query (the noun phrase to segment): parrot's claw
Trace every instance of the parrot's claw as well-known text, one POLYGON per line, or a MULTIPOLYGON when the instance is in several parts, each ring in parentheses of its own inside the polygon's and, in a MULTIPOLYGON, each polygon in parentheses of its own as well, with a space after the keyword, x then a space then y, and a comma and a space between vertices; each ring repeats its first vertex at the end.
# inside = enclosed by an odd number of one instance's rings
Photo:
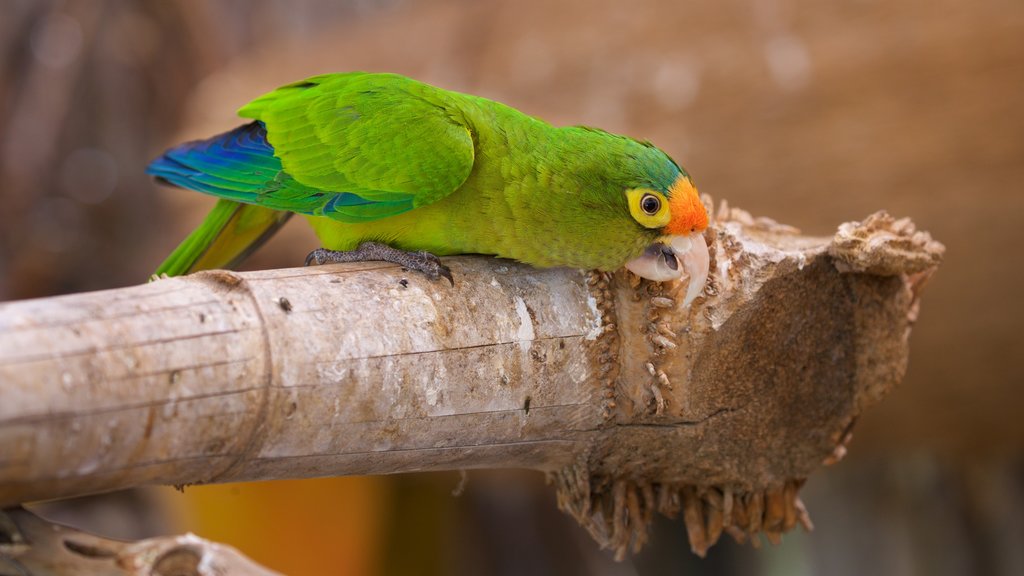
MULTIPOLYGON (((432 279, 436 279, 440 277, 443 277, 448 280, 451 286, 454 287, 454 280, 451 272, 449 268, 438 261, 436 271, 436 276, 432 279)), ((437 257, 431 254, 429 255, 437 259, 437 257)))
POLYGON ((323 248, 319 248, 309 253, 305 260, 306 267, 312 264, 318 265, 334 263, 370 261, 385 261, 397 264, 411 270, 420 271, 433 281, 443 277, 454 287, 454 281, 450 269, 442 263, 438 257, 426 251, 410 252, 397 249, 382 243, 372 242, 363 242, 356 250, 346 251, 336 251, 323 248))

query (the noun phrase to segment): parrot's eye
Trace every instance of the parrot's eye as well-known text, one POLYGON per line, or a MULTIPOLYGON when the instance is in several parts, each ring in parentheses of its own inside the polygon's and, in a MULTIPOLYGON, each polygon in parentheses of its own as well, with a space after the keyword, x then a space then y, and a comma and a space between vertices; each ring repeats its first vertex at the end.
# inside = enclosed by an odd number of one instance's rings
POLYGON ((626 191, 627 201, 630 213, 635 221, 645 228, 653 229, 665 227, 671 218, 668 199, 662 193, 649 189, 641 188, 639 189, 631 189, 626 191))
POLYGON ((660 210, 661 202, 659 198, 651 194, 645 194, 640 201, 640 207, 645 214, 653 216, 660 210))

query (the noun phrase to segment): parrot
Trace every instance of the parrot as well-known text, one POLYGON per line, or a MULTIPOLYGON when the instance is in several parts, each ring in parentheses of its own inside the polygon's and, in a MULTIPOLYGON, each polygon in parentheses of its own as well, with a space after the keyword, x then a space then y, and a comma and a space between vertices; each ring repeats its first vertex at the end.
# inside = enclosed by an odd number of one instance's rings
POLYGON ((623 267, 652 282, 688 279, 686 306, 704 290, 710 259, 704 236, 709 215, 688 172, 652 143, 585 126, 558 127, 493 100, 438 88, 401 75, 386 73, 348 72, 319 75, 282 86, 245 104, 237 114, 250 122, 222 134, 170 148, 146 167, 158 182, 211 195, 219 199, 204 220, 163 262, 155 274, 179 275, 198 270, 236 266, 295 214, 305 217, 322 245, 308 254, 306 264, 383 260, 455 283, 439 256, 481 254, 511 259, 537 267, 566 267, 612 271, 623 267))

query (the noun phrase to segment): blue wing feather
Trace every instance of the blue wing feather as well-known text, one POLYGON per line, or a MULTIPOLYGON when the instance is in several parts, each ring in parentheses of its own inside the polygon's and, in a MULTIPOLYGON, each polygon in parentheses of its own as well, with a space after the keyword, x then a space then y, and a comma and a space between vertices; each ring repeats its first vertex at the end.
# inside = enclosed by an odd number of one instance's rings
POLYGON ((189 142, 168 150, 147 167, 147 173, 172 185, 239 202, 259 205, 268 208, 310 215, 321 215, 345 222, 363 222, 401 213, 413 208, 411 197, 385 202, 368 200, 355 194, 342 191, 324 191, 298 183, 283 170, 280 159, 274 155, 274 148, 268 141, 264 124, 258 120, 209 139, 189 142))

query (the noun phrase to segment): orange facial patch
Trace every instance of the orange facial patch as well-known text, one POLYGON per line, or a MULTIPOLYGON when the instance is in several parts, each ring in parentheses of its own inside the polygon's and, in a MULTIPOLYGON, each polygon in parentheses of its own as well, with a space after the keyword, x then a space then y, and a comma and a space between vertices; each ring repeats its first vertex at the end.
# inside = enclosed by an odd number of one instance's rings
POLYGON ((667 235, 687 235, 693 232, 700 232, 708 227, 708 215, 691 180, 686 176, 681 174, 672 186, 669 192, 669 202, 671 213, 671 219, 663 230, 667 235))

